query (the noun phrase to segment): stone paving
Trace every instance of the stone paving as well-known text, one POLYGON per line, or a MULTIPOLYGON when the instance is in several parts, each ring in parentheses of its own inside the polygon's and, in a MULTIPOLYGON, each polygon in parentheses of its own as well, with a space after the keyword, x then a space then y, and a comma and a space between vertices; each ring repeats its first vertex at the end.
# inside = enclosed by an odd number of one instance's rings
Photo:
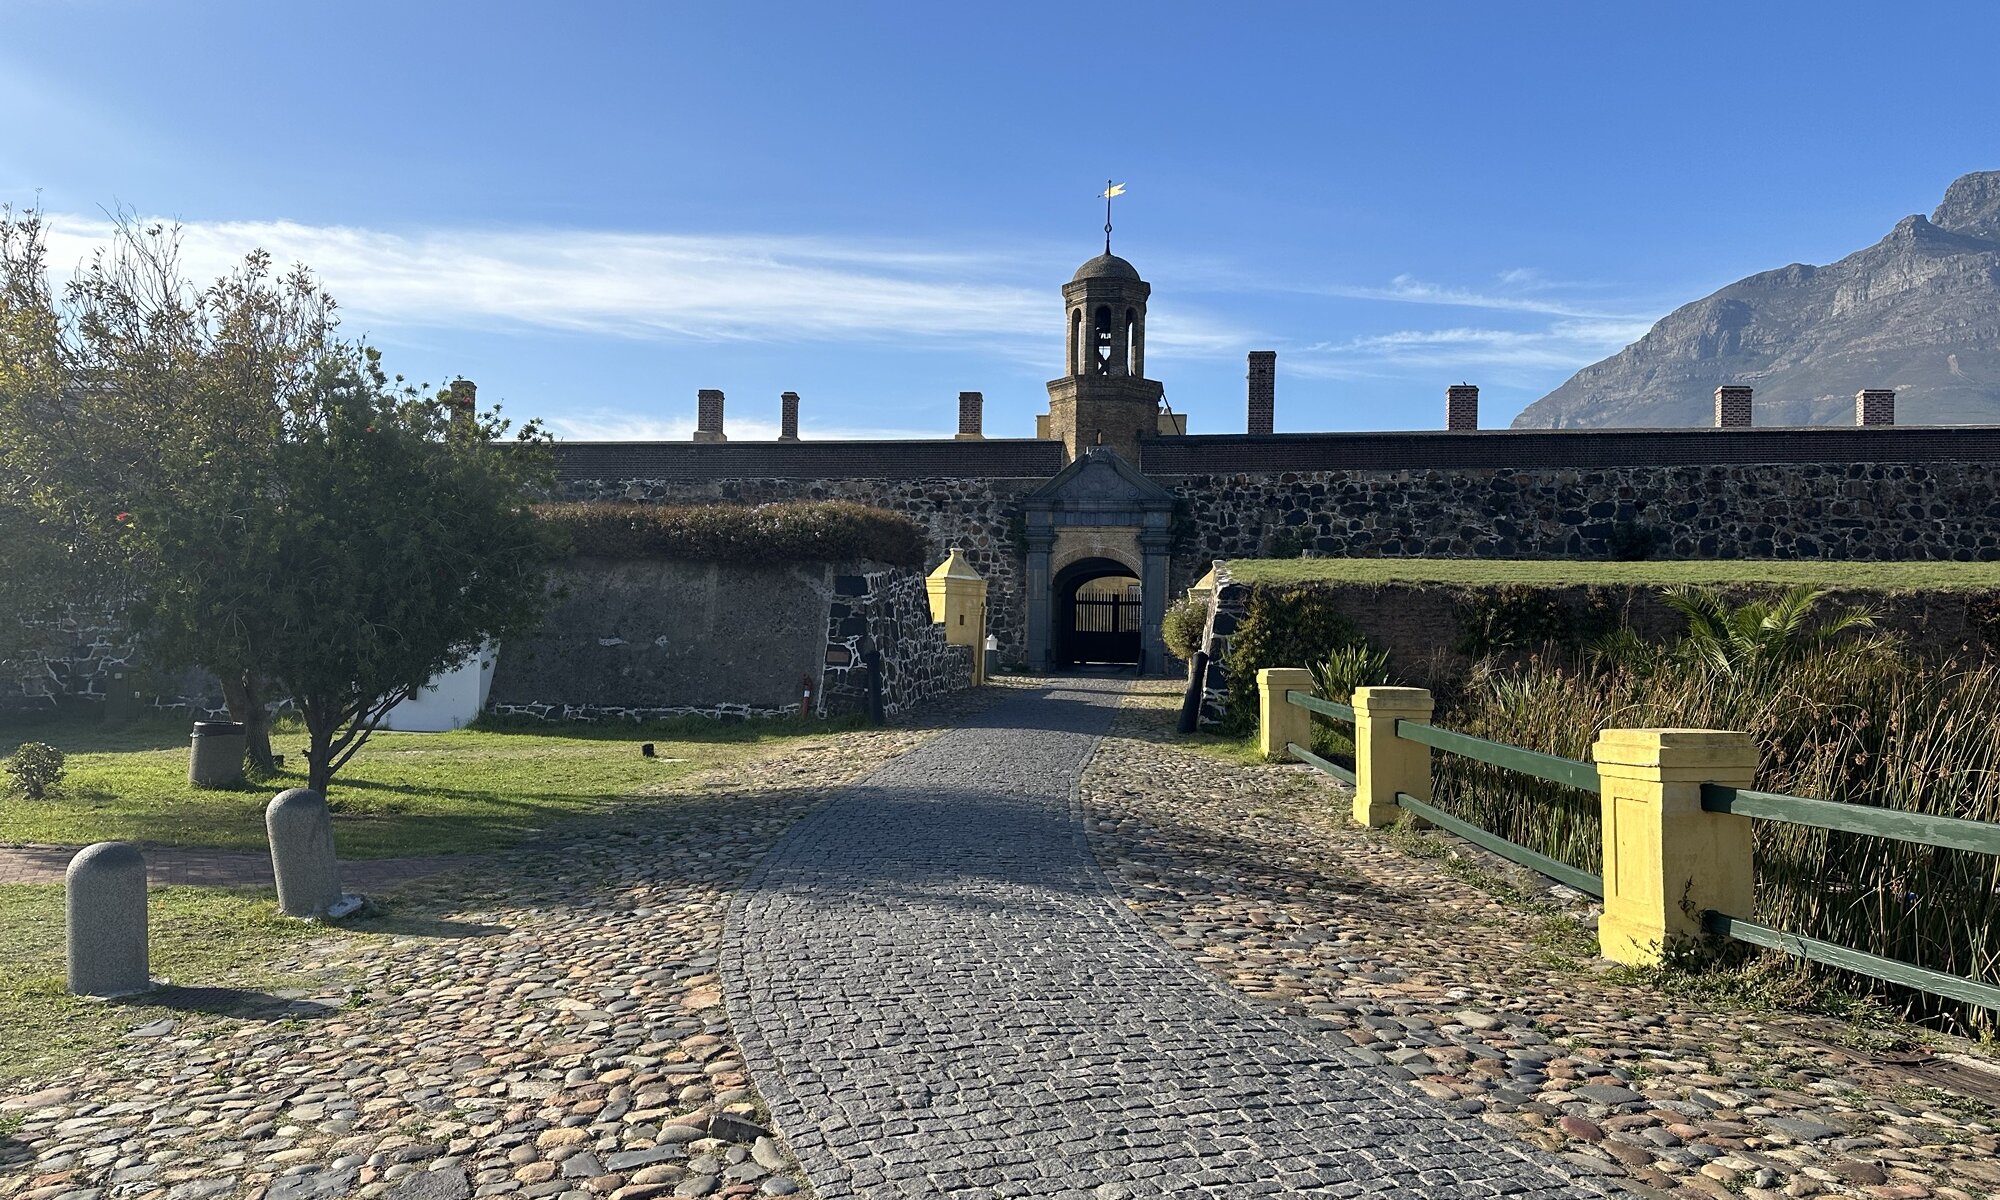
POLYGON ((799 822, 761 864, 732 904, 722 969, 730 1010, 770 1110, 822 1197, 1039 1197, 1236 1196, 1567 1197, 1599 1194, 1512 1139, 1403 1085, 1350 1051, 1316 1040, 1201 974, 1113 898, 1090 855, 1075 798, 1079 775, 1117 707, 1123 685, 1082 680, 1023 691, 892 763, 799 822))
POLYGON ((272 997, 187 987, 153 993, 118 1010, 129 1027, 121 1054, 0 1092, 0 1196, 16 1200, 331 1200, 337 1197, 455 1200, 484 1195, 572 1199, 779 1195, 805 1192, 797 1167, 768 1131, 722 1004, 717 965, 728 896, 760 854, 827 791, 933 736, 928 729, 890 729, 779 743, 771 754, 678 780, 675 790, 478 866, 411 884, 391 900, 388 917, 312 943, 296 960, 272 964, 306 986, 272 997))
POLYGON ((1348 792, 1305 767, 1230 764, 1168 743, 1179 689, 1151 682, 1129 700, 1086 772, 1081 791, 1093 847, 1119 895, 1150 927, 1217 979, 1312 1028, 1322 1045, 1365 1057, 1441 1103, 1559 1155, 1568 1166, 1638 1195, 1766 1200, 1826 1194, 1895 1200, 2000 1198, 1995 1105, 2000 1079, 1990 1050, 1892 1022, 1860 1025, 1661 993, 1656 980, 1625 978, 1593 958, 1588 901, 1526 872, 1495 878, 1493 859, 1460 843, 1456 863, 1412 857, 1387 836, 1350 825, 1348 792), (1913 1074, 1909 1061, 1956 1068, 1953 1091, 1913 1074))
MULTIPOLYGON (((190 847, 147 845, 143 847, 150 886, 184 885, 218 887, 274 887, 274 879, 269 853, 190 847)), ((390 888, 438 872, 480 865, 485 860, 460 856, 427 856, 344 861, 341 865, 341 882, 348 891, 372 892, 390 888)), ((69 862, 82 846, 33 845, 0 845, 0 885, 62 883, 69 862)))

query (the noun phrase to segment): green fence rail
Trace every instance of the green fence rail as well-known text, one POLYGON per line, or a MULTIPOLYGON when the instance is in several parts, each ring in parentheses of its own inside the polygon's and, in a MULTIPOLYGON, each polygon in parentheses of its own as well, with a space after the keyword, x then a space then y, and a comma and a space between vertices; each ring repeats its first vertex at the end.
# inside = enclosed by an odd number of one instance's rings
POLYGON ((1708 811, 1728 813, 1829 830, 1888 838, 1929 846, 2000 855, 2000 825, 1955 818, 1707 784, 1701 786, 1702 807, 1708 811))
POLYGON ((1314 753, 1295 743, 1287 742, 1286 750, 1296 759, 1313 766, 1323 772, 1352 786, 1357 782, 1355 773, 1351 770, 1314 753))
MULTIPOLYGON (((1704 783, 1701 787, 1702 809, 1858 835, 1883 837, 1917 844, 2000 856, 2000 825, 1704 783)), ((1786 932, 1742 918, 1706 910, 1702 915, 1704 928, 1711 934, 1771 949, 1894 984, 2000 1011, 2000 986, 1945 973, 1803 935, 1786 932)), ((1397 737, 1511 771, 1593 792, 1601 791, 1601 778, 1595 765, 1442 729, 1419 721, 1397 720, 1397 737)), ((1395 797, 1398 806, 1490 852, 1596 897, 1604 896, 1602 878, 1508 840, 1400 791, 1395 797)), ((1349 722, 1356 718, 1352 708, 1294 690, 1285 692, 1285 701, 1314 713, 1349 722)), ((1287 744, 1292 756, 1352 785, 1356 774, 1294 743, 1287 744)))
POLYGON ((1478 761, 1564 785, 1595 792, 1600 788, 1599 774, 1594 764, 1558 757, 1439 728, 1419 721, 1399 720, 1396 724, 1396 736, 1478 761))
POLYGON ((2000 987, 1948 974, 1803 935, 1785 932, 1765 925, 1709 910, 1703 913, 1703 927, 1711 934, 1781 951, 1799 957, 1929 993, 2000 1011, 2000 987))
POLYGON ((1298 690, 1288 690, 1283 694, 1286 702, 1311 712, 1331 717, 1352 724, 1356 718, 1355 710, 1350 706, 1328 701, 1298 690))
POLYGON ((1493 853, 1585 893, 1602 898, 1604 886, 1600 877, 1512 842, 1399 791, 1395 797, 1398 806, 1493 853))

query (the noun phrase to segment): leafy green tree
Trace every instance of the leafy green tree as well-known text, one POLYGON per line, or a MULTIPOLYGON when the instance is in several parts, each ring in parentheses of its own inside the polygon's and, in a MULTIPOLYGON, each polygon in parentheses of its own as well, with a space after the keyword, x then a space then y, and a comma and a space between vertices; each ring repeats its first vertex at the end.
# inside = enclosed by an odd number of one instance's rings
POLYGON ((121 224, 110 248, 84 264, 59 295, 48 285, 39 218, 8 215, 0 223, 0 361, 17 354, 23 368, 0 378, 0 443, 11 496, 68 535, 74 558, 122 584, 147 660, 155 666, 200 665, 220 678, 234 715, 262 736, 269 700, 288 696, 307 724, 309 785, 323 790, 394 706, 481 645, 531 629, 543 611, 551 536, 527 505, 552 482, 546 436, 533 421, 514 434, 496 410, 476 411, 468 388, 432 393, 386 376, 377 351, 336 336, 333 304, 303 267, 279 276, 261 251, 205 289, 181 278, 172 230, 121 224))

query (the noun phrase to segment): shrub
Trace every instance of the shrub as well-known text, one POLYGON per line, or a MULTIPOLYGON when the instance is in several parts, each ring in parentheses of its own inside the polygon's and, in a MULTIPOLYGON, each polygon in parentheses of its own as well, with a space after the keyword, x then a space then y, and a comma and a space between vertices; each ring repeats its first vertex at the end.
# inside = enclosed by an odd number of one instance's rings
MULTIPOLYGON (((1391 682, 1388 651, 1373 648, 1364 641, 1357 641, 1337 648, 1323 660, 1311 665, 1317 696, 1337 703, 1351 704, 1356 688, 1383 685, 1391 682)), ((1313 723, 1313 748, 1323 756, 1334 758, 1351 766, 1354 749, 1351 725, 1316 718, 1313 723)))
POLYGON ((60 784, 64 771, 65 756, 57 747, 40 742, 28 742, 22 744, 8 760, 5 769, 8 775, 13 777, 15 787, 27 800, 38 801, 48 798, 60 784))
POLYGON ((1222 732, 1237 736, 1254 730, 1258 715, 1256 671, 1267 667, 1306 666, 1322 662, 1337 649, 1362 641, 1354 624, 1338 610, 1332 591, 1309 586, 1279 589, 1262 587, 1252 589, 1243 621, 1232 635, 1226 663, 1228 674, 1228 704, 1222 732))
POLYGON ((1181 599, 1168 606, 1163 616, 1162 636, 1167 649, 1177 657, 1185 661, 1191 661, 1194 655, 1203 648, 1202 640, 1207 624, 1208 604, 1202 599, 1190 596, 1181 599))
POLYGON ((536 511, 542 520, 566 535, 573 556, 621 559, 660 559, 758 564, 796 560, 820 562, 868 559, 901 566, 922 566, 928 553, 924 531, 910 517, 847 501, 801 501, 755 505, 717 504, 669 506, 622 502, 577 502, 540 505, 536 511))
POLYGON ((1518 584, 1466 593, 1459 600, 1460 635, 1455 648, 1469 657, 1480 658, 1505 651, 1536 648, 1548 643, 1564 641, 1570 630, 1554 593, 1544 589, 1518 584))

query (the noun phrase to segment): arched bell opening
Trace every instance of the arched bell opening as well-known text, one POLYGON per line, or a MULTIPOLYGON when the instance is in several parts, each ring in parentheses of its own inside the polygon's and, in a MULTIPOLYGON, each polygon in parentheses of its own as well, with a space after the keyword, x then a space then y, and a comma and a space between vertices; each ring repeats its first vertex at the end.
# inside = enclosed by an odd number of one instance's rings
POLYGON ((1062 668, 1096 665, 1136 666, 1141 662, 1143 606, 1142 584, 1131 566, 1108 558, 1087 558, 1071 564, 1056 574, 1052 584, 1053 664, 1062 668))

